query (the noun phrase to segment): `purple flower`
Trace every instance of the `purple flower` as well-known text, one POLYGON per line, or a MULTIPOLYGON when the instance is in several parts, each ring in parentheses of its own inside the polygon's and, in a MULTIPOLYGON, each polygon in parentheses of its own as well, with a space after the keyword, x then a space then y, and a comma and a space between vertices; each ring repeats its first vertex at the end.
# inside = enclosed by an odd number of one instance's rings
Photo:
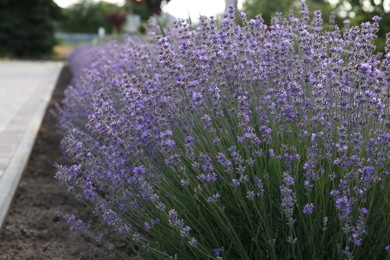
POLYGON ((166 145, 170 148, 172 149, 175 145, 176 144, 174 140, 168 139, 166 141, 166 145))
POLYGON ((283 176, 283 182, 286 184, 284 185, 291 186, 295 184, 295 182, 294 178, 290 175, 286 173, 284 173, 283 176))
POLYGON ((368 213, 368 209, 364 207, 363 208, 359 208, 358 211, 363 215, 367 215, 368 213))
POLYGON ((197 179, 202 182, 206 181, 206 177, 207 178, 205 174, 201 174, 197 176, 197 179))
POLYGON ((216 182, 217 180, 217 175, 214 173, 208 173, 206 177, 206 181, 209 182, 216 182))
POLYGON ((191 238, 188 242, 192 247, 197 247, 198 243, 198 242, 195 238, 191 238))
POLYGON ((208 197, 207 200, 208 203, 212 203, 217 201, 220 197, 220 194, 219 193, 215 193, 212 197, 208 197))
POLYGON ((68 219, 67 220, 68 223, 72 223, 72 222, 76 221, 76 217, 74 215, 70 215, 68 219))
POLYGON ((313 203, 309 203, 305 205, 303 209, 303 213, 307 215, 311 215, 313 213, 314 207, 313 203))
POLYGON ((189 232, 191 229, 191 227, 187 226, 186 226, 180 230, 180 234, 182 238, 183 237, 187 236, 189 232))
POLYGON ((219 153, 216 158, 217 158, 218 163, 220 163, 223 167, 228 168, 230 168, 232 166, 232 162, 222 153, 219 153))
POLYGON ((202 93, 198 92, 193 92, 192 95, 192 101, 196 104, 200 104, 201 100, 202 102, 203 97, 202 93))
MULTIPOLYGON (((347 256, 359 251, 349 246, 362 246, 366 236, 377 236, 385 234, 369 234, 367 205, 378 212, 378 220, 385 215, 377 207, 383 203, 371 203, 387 178, 390 149, 388 85, 390 81, 390 33, 383 58, 376 52, 373 42, 379 29, 379 18, 352 28, 346 20, 345 28, 338 28, 332 15, 328 30, 324 30, 321 12, 317 11, 311 16, 303 0, 300 17, 276 15, 267 25, 260 16, 250 20, 241 12, 242 23, 236 24, 234 8, 230 7, 220 20, 202 17, 197 25, 179 19, 167 31, 151 21, 147 42, 136 43, 130 39, 75 51, 69 62, 74 72, 73 84, 65 90, 65 97, 58 109, 59 129, 64 136, 61 147, 73 165, 57 167, 56 178, 81 200, 86 200, 110 227, 127 237, 135 238, 146 247, 153 245, 156 252, 177 248, 178 252, 166 252, 166 256, 177 254, 183 257, 194 254, 183 243, 199 247, 199 258, 208 258, 201 252, 213 252, 220 260, 224 244, 220 240, 211 245, 203 240, 211 234, 194 238, 188 233, 199 234, 198 219, 194 219, 192 205, 203 215, 209 209, 221 210, 221 214, 234 216, 234 222, 227 225, 252 223, 247 216, 235 213, 242 203, 258 207, 256 203, 278 205, 284 220, 273 219, 274 228, 287 223, 291 232, 307 224, 293 217, 313 214, 333 203, 338 215, 324 217, 322 227, 313 230, 326 230, 331 223, 342 234, 335 234, 348 244, 338 252, 347 256), (141 222, 135 224, 153 232, 153 215, 161 217, 167 237, 176 237, 167 248, 164 240, 149 244, 148 238, 134 232, 125 224, 128 219, 141 222), (319 205, 313 203, 299 204, 309 198, 325 204, 319 205)), ((76 229, 88 233, 85 224, 68 215, 65 219, 76 229)), ((223 254, 239 255, 245 249, 251 259, 251 244, 243 244, 239 251, 233 247, 223 254)), ((298 235, 290 233, 284 238, 291 244, 298 243, 298 235)), ((261 219, 262 212, 248 208, 250 218, 261 219)), ((253 232, 238 235, 245 241, 251 241, 253 232)), ((222 232, 219 237, 229 240, 222 232)))
POLYGON ((221 248, 217 248, 214 250, 215 254, 215 256, 220 257, 224 251, 224 249, 222 246, 221 248))
POLYGON ((185 143, 190 143, 194 141, 195 138, 192 136, 186 136, 185 141, 187 142, 185 143))
POLYGON ((144 227, 148 230, 149 230, 153 227, 147 222, 144 222, 144 227))
POLYGON ((339 216, 342 221, 346 220, 346 218, 350 215, 351 211, 351 206, 350 201, 347 196, 344 196, 337 199, 336 200, 336 207, 340 212, 339 216))
POLYGON ((232 187, 236 188, 236 187, 240 186, 240 181, 236 179, 232 179, 231 182, 232 187))
POLYGON ((368 72, 370 69, 371 71, 371 65, 367 63, 362 63, 358 65, 358 70, 363 74, 369 73, 368 72))
POLYGON ((145 174, 146 170, 144 166, 140 165, 142 166, 136 167, 134 167, 133 172, 135 175, 140 175, 145 174))
POLYGON ((170 225, 173 226, 181 228, 184 226, 184 221, 181 219, 179 219, 177 214, 176 210, 172 209, 168 212, 169 219, 168 220, 170 225))
POLYGON ((255 196, 255 192, 253 191, 248 191, 246 197, 248 200, 253 200, 255 196))
POLYGON ((337 197, 338 196, 340 192, 337 190, 332 190, 330 193, 331 196, 333 197, 337 197))
POLYGON ((264 186, 262 181, 259 177, 255 177, 255 184, 257 188, 257 193, 255 194, 259 197, 263 196, 264 194, 264 186))

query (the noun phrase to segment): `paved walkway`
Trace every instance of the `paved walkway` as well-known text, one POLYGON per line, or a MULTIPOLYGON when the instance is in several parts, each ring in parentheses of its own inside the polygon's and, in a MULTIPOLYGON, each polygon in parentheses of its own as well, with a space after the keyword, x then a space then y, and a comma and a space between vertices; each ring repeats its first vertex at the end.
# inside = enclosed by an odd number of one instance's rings
POLYGON ((14 194, 25 166, 27 162, 42 120, 54 89, 55 85, 63 64, 62 62, 41 62, 19 61, 2 61, 0 64, 0 229, 3 224, 14 194))

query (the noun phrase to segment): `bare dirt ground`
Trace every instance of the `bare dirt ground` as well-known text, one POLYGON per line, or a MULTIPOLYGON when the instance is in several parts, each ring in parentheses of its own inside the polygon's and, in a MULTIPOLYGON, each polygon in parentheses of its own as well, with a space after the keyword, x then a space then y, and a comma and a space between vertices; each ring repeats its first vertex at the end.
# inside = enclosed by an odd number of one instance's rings
MULTIPOLYGON (((69 227, 65 221, 57 217, 55 213, 58 210, 68 211, 87 220, 91 213, 85 206, 73 198, 72 194, 68 193, 65 187, 61 186, 54 177, 55 171, 54 162, 61 163, 66 161, 59 149, 60 138, 55 129, 56 119, 51 113, 47 112, 45 116, 28 163, 24 172, 9 213, 0 235, 0 259, 75 259, 120 259, 115 254, 104 247, 94 244, 76 233, 69 231, 69 227)), ((63 91, 69 83, 71 76, 68 67, 64 67, 58 80, 56 88, 49 106, 48 111, 53 108, 54 104, 63 98, 63 91)), ((134 253, 131 259, 143 259, 134 253)))
POLYGON ((66 59, 70 54, 73 50, 73 48, 65 46, 57 45, 53 47, 52 51, 52 55, 54 59, 66 59))

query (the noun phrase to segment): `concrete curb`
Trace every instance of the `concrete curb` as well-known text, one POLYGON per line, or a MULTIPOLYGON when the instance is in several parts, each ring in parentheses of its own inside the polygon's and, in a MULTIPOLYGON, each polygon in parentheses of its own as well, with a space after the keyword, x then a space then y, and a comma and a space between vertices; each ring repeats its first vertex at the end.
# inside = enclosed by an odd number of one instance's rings
POLYGON ((23 105, 1 133, 0 134, 0 144, 1 148, 0 155, 0 228, 3 226, 10 206, 24 169, 28 160, 41 124, 60 72, 63 66, 62 62, 50 63, 46 70, 47 72, 43 77, 36 90, 23 105))

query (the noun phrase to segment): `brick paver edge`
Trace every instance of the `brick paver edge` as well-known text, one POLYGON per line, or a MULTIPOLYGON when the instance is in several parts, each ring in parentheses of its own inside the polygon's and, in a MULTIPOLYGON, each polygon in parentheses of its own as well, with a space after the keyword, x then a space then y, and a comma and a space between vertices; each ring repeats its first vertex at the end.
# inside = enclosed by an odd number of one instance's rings
POLYGON ((58 62, 57 66, 53 66, 51 75, 49 75, 48 79, 43 82, 45 85, 42 91, 38 91, 43 95, 37 97, 37 102, 35 110, 29 122, 29 123, 17 145, 16 151, 13 154, 0 180, 0 230, 2 229, 14 196, 23 172, 28 160, 45 113, 54 90, 55 85, 57 81, 63 65, 63 63, 58 62))

